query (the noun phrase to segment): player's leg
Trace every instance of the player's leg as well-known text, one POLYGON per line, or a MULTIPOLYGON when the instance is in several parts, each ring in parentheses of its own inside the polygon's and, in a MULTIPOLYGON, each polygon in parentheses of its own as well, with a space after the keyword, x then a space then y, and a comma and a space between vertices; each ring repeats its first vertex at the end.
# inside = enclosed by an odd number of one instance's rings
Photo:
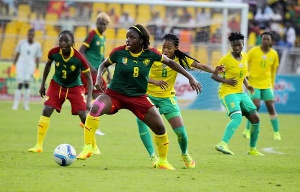
POLYGON ((76 158, 81 159, 83 160, 89 157, 93 154, 93 142, 95 142, 95 133, 97 129, 99 126, 99 120, 100 120, 99 116, 110 113, 111 112, 112 102, 110 97, 106 94, 102 94, 94 101, 90 110, 86 118, 84 130, 84 145, 83 149, 76 158))
POLYGON ((150 160, 153 167, 155 167, 157 163, 158 159, 155 153, 152 141, 151 134, 147 125, 142 121, 138 118, 136 118, 137 123, 138 127, 139 134, 142 141, 150 157, 150 160))
MULTIPOLYGON (((103 81, 102 85, 102 89, 101 91, 97 90, 94 89, 92 95, 93 99, 95 99, 100 95, 104 93, 107 88, 107 84, 104 78, 102 76, 102 81, 103 81)), ((105 133, 101 131, 99 127, 98 128, 95 133, 96 135, 103 136, 105 135, 105 133)), ((92 73, 93 82, 93 86, 95 84, 97 76, 97 72, 96 74, 92 73)))
POLYGON ((281 136, 279 132, 279 122, 275 107, 274 100, 274 94, 272 90, 271 89, 267 89, 265 90, 264 90, 262 95, 264 102, 265 100, 266 107, 268 111, 270 117, 270 121, 273 129, 274 135, 273 134, 274 140, 281 140, 281 136))
POLYGON ((24 101, 23 105, 25 110, 29 110, 31 108, 29 108, 30 92, 30 85, 29 81, 25 81, 24 86, 25 90, 24 88, 24 101))
POLYGON ((249 120, 251 124, 250 133, 250 149, 248 152, 249 155, 262 155, 256 148, 256 146, 260 130, 260 119, 257 112, 256 107, 251 99, 245 94, 242 99, 241 106, 243 113, 248 120, 249 120))
POLYGON ((22 92, 23 82, 18 82, 17 85, 17 89, 15 90, 14 99, 13 105, 12 109, 14 110, 18 110, 18 107, 20 100, 22 92))
POLYGON ((46 105, 44 105, 44 110, 43 108, 42 114, 39 119, 37 135, 37 141, 36 145, 32 148, 28 149, 29 152, 38 153, 42 152, 43 150, 43 142, 45 138, 47 132, 50 124, 50 117, 52 114, 54 110, 54 107, 46 105))
POLYGON ((174 168, 173 166, 169 164, 167 159, 169 143, 168 137, 160 114, 155 106, 152 106, 147 112, 143 120, 155 134, 154 137, 155 143, 158 149, 159 161, 157 164, 157 168, 173 170, 174 168))
MULTIPOLYGON (((260 103, 262 95, 262 90, 260 89, 255 88, 254 91, 254 93, 250 95, 250 97, 255 105, 257 109, 257 111, 258 111, 260 107, 260 103)), ((246 127, 246 128, 243 132, 243 134, 242 132, 243 137, 248 138, 250 138, 250 130, 251 124, 249 120, 247 120, 246 127)))
POLYGON ((181 150, 181 156, 187 168, 194 168, 195 166, 195 162, 188 153, 188 136, 183 121, 177 101, 177 99, 174 95, 174 97, 166 98, 156 98, 159 100, 158 104, 160 113, 163 114, 168 121, 176 135, 179 146, 181 150))
POLYGON ((34 147, 29 149, 28 151, 31 152, 42 152, 42 150, 43 142, 50 124, 50 118, 55 108, 59 113, 64 102, 66 98, 62 96, 67 92, 63 90, 62 90, 60 85, 59 85, 53 81, 51 81, 49 87, 47 91, 46 96, 48 99, 44 102, 44 106, 41 117, 40 116, 38 127, 37 139, 37 143, 34 147))
POLYGON ((227 111, 227 115, 231 118, 225 129, 223 136, 222 141, 217 144, 215 148, 218 151, 224 153, 222 154, 234 155, 234 153, 228 148, 228 144, 234 133, 241 123, 242 119, 242 115, 240 106, 241 98, 241 94, 229 94, 231 95, 227 95, 222 99, 222 103, 227 111))

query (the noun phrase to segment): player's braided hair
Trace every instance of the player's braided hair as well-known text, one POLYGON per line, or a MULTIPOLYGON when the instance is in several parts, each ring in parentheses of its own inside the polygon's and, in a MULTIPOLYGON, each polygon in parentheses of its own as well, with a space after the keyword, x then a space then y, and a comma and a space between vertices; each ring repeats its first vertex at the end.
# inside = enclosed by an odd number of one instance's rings
POLYGON ((150 39, 149 35, 147 31, 142 25, 138 24, 135 25, 128 28, 131 29, 133 29, 137 31, 140 36, 143 40, 143 49, 148 49, 148 48, 150 44, 150 39))
MULTIPOLYGON (((177 49, 174 51, 174 55, 178 58, 179 62, 180 65, 185 68, 190 68, 187 61, 186 57, 190 58, 195 61, 199 63, 200 63, 199 61, 188 55, 178 49, 177 49)), ((169 33, 170 34, 166 34, 163 38, 163 40, 168 41, 172 41, 177 48, 179 46, 179 39, 175 34, 169 33)))
POLYGON ((229 41, 231 42, 237 40, 244 40, 244 35, 239 32, 234 32, 230 33, 230 34, 228 38, 229 41))
POLYGON ((75 40, 74 36, 72 32, 68 30, 65 30, 61 32, 59 36, 63 35, 61 34, 66 34, 70 36, 72 41, 72 47, 76 46, 75 45, 75 40))

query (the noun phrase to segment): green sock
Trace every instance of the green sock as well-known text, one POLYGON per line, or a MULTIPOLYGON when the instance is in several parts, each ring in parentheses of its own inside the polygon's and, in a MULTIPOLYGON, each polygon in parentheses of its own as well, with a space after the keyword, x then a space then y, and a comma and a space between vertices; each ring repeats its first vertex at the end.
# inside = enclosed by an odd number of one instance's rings
POLYGON ((251 124, 249 120, 247 120, 246 129, 249 130, 250 130, 251 124))
POLYGON ((182 154, 186 154, 187 153, 188 137, 184 126, 180 126, 182 127, 179 127, 172 130, 176 133, 178 141, 182 154))
POLYGON ((256 123, 258 124, 252 124, 252 126, 250 134, 250 147, 251 147, 255 148, 256 146, 257 141, 260 130, 260 123, 256 123))
POLYGON ((150 156, 154 154, 154 150, 153 146, 150 132, 148 127, 144 122, 137 118, 137 121, 139 132, 140 137, 149 155, 150 156))
POLYGON ((225 141, 223 142, 228 143, 231 138, 240 124, 241 124, 242 119, 242 115, 238 113, 237 113, 230 116, 231 120, 230 121, 227 125, 223 136, 222 141, 225 141))
POLYGON ((277 116, 276 118, 272 119, 270 119, 273 129, 274 132, 279 132, 279 121, 277 116))

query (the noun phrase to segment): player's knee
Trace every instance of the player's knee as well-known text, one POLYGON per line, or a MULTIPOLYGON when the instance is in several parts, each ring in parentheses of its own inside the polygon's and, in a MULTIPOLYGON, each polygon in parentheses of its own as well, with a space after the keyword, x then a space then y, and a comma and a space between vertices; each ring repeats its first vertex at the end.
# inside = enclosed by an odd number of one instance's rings
POLYGON ((105 103, 103 102, 101 102, 97 100, 95 100, 89 113, 91 116, 97 117, 101 115, 101 113, 103 110, 105 106, 105 103))
POLYGON ((25 89, 29 89, 29 85, 30 86, 28 82, 26 82, 25 84, 24 82, 24 87, 25 89))
POLYGON ((249 120, 252 124, 256 124, 260 122, 260 117, 259 119, 258 113, 252 113, 254 114, 250 114, 248 118, 249 120))
POLYGON ((236 113, 234 114, 233 114, 230 116, 231 120, 235 122, 237 125, 238 127, 241 123, 242 121, 242 114, 240 113, 236 113))

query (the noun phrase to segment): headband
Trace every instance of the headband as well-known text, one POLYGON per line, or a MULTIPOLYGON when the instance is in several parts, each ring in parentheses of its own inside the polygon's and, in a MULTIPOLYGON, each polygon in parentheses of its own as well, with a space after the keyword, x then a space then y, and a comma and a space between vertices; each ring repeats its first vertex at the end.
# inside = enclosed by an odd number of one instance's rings
POLYGON ((132 26, 128 28, 133 28, 139 32, 137 33, 140 33, 144 38, 144 35, 139 28, 135 26, 132 26))

